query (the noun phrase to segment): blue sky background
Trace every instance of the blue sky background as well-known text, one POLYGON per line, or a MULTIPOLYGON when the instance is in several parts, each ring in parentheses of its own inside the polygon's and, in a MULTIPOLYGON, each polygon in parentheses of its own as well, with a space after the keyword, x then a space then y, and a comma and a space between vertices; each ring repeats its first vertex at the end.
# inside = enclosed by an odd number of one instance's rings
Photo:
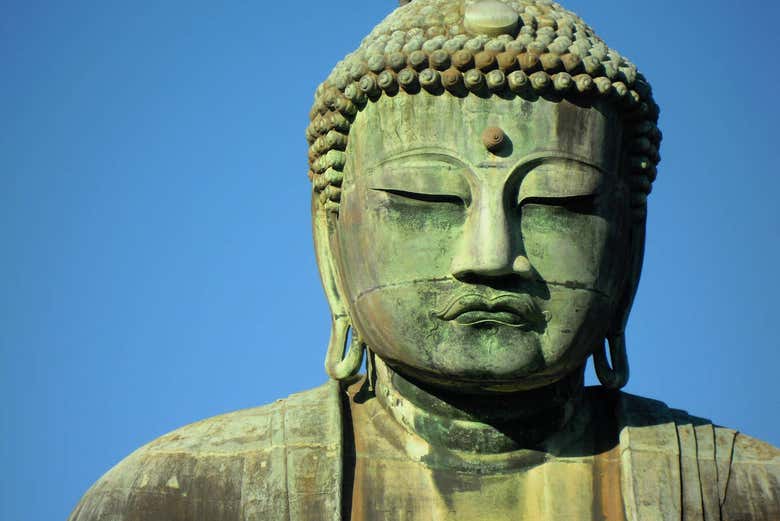
MULTIPOLYGON (((113 2, 0 1, 0 171, 0 451, 0 520, 63 520, 91 483, 133 449, 178 426, 223 412, 258 405, 322 383, 329 320, 311 249, 305 131, 313 90, 339 58, 356 47, 367 31, 396 5, 390 0, 323 2, 113 2)), ((582 15, 610 45, 634 60, 651 80, 662 109, 663 161, 651 200, 645 270, 627 335, 633 373, 626 391, 658 399, 780 445, 778 309, 778 138, 778 2, 768 2, 571 0, 565 5, 582 15)))

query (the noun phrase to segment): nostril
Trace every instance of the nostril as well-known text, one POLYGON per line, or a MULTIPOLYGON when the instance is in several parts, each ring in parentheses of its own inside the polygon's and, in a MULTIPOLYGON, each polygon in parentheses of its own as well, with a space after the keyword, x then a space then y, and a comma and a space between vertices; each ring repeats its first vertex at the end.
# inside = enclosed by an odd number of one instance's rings
POLYGON ((479 277, 474 271, 468 270, 461 270, 459 271, 454 271, 453 276, 458 280, 464 283, 469 284, 476 284, 479 278, 479 277))
POLYGON ((491 265, 474 263, 466 269, 453 269, 452 272, 453 276, 458 279, 463 281, 480 279, 485 278, 495 278, 513 274, 512 266, 508 263, 506 263, 491 265))
POLYGON ((533 274, 533 269, 527 257, 519 254, 510 265, 509 263, 494 266, 482 265, 475 263, 465 266, 453 266, 451 272, 454 277, 461 282, 474 284, 483 283, 487 279, 495 279, 508 277, 513 278, 513 276, 528 277, 533 274))
POLYGON ((457 280, 464 284, 476 286, 484 286, 492 288, 496 290, 509 291, 513 292, 527 288, 526 284, 529 278, 513 273, 508 273, 501 275, 489 275, 476 271, 465 271, 453 274, 457 280))

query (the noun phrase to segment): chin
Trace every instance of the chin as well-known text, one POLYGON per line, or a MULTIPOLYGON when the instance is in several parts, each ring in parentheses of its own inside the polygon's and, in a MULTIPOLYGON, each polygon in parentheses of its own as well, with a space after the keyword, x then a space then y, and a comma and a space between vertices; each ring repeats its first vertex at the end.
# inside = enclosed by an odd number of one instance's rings
POLYGON ((460 394, 502 394, 529 391, 546 387, 582 370, 586 356, 572 356, 565 352, 556 357, 559 361, 551 364, 542 357, 540 348, 527 351, 516 351, 497 360, 491 360, 489 365, 475 361, 471 363, 432 365, 421 364, 419 360, 411 361, 407 358, 401 359, 385 356, 380 352, 375 353, 395 371, 409 379, 427 386, 432 386, 460 394))

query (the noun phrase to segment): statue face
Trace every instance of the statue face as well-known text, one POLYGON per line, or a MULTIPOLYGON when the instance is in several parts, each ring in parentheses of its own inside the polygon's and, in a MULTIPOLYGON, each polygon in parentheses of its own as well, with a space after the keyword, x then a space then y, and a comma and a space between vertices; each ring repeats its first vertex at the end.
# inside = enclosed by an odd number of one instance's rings
POLYGON ((350 133, 340 211, 331 244, 353 324, 371 350, 400 372, 436 384, 481 391, 530 389, 553 382, 582 365, 594 347, 601 344, 626 284, 629 219, 627 186, 618 176, 621 128, 615 113, 605 106, 583 107, 564 101, 438 96, 422 93, 381 98, 358 115, 350 133), (492 153, 483 142, 483 132, 492 126, 503 131, 504 144, 492 153))

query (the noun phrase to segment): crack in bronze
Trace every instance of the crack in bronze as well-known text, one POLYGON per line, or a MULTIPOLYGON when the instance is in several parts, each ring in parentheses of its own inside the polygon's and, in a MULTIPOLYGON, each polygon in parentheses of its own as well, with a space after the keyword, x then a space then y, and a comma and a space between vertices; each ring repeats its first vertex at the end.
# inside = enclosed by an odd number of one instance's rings
POLYGON ((379 285, 364 290, 359 293, 353 301, 356 302, 367 295, 376 291, 389 288, 415 284, 426 282, 442 282, 455 281, 454 277, 436 277, 434 278, 412 279, 410 280, 402 281, 379 285))
MULTIPOLYGON (((379 285, 363 290, 354 298, 355 303, 369 294, 379 290, 407 285, 411 285, 426 282, 457 282, 457 279, 453 277, 433 277, 435 278, 414 279, 384 284, 379 285)), ((534 279, 533 282, 571 289, 591 292, 603 298, 608 299, 612 298, 606 293, 593 287, 588 287, 583 284, 572 281, 553 281, 538 279, 534 279)), ((525 292, 516 292, 519 293, 527 293, 525 292)))

